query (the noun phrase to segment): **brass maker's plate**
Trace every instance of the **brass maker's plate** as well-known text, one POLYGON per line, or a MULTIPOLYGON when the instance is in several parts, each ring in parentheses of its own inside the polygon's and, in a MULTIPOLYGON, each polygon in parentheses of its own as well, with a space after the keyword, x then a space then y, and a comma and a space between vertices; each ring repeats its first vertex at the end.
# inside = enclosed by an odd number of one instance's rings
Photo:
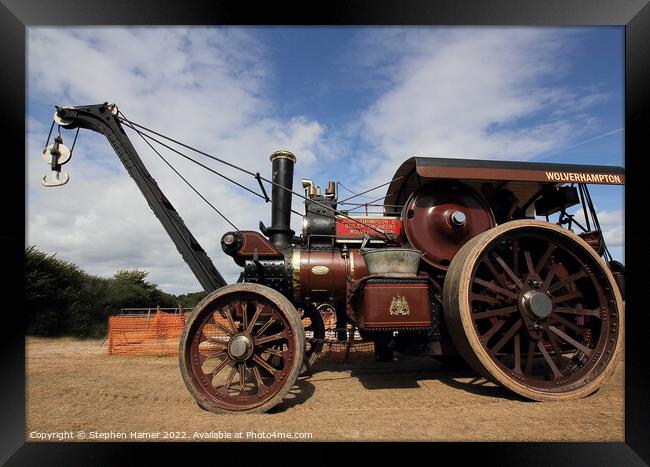
POLYGON ((325 266, 319 265, 312 267, 311 272, 316 275, 324 275, 328 273, 329 272, 329 268, 325 266))

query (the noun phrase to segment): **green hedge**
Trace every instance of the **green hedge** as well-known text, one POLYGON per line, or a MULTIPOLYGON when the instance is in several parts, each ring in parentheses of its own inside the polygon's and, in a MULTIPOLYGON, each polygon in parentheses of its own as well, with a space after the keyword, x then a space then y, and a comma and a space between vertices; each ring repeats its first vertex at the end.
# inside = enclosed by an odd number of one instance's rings
POLYGON ((156 285, 146 281, 147 272, 140 270, 120 270, 111 278, 103 278, 90 275, 74 264, 39 250, 34 246, 30 246, 25 249, 25 294, 27 313, 27 335, 54 336, 70 335, 80 337, 99 337, 105 335, 107 331, 108 315, 117 313, 121 308, 134 307, 175 307, 179 304, 186 308, 193 307, 205 296, 205 292, 195 292, 177 296, 163 292, 156 285))

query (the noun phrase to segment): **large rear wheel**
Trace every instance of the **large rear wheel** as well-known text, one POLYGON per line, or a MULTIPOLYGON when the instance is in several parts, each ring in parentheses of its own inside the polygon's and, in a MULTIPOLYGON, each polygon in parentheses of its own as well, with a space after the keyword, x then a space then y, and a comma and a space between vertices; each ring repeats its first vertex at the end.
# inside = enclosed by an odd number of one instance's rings
POLYGON ((583 397, 595 391, 614 368, 616 358, 622 346, 623 303, 616 283, 608 267, 589 245, 572 232, 553 224, 535 220, 520 220, 503 224, 479 235, 464 245, 454 258, 447 273, 443 291, 445 322, 456 347, 470 365, 489 380, 506 387, 520 395, 533 400, 563 400, 583 397))
POLYGON ((254 413, 265 412, 279 403, 294 385, 303 364, 305 345, 305 332, 298 312, 288 300, 278 292, 262 285, 249 283, 239 283, 224 287, 208 295, 196 308, 187 323, 181 336, 179 357, 182 376, 188 389, 201 407, 209 411, 219 413, 237 412, 254 413))

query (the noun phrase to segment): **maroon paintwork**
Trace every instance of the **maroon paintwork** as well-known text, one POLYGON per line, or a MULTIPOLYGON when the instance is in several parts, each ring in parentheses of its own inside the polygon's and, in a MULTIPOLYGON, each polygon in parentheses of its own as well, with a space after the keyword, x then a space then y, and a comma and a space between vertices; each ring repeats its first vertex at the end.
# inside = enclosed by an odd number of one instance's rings
POLYGON ((243 241, 242 245, 236 255, 245 258, 253 258, 256 254, 260 257, 283 257, 282 253, 273 246, 266 237, 259 233, 254 231, 240 231, 243 241))
POLYGON ((427 327, 431 327, 431 304, 428 279, 401 280, 397 279, 367 279, 363 289, 363 295, 355 309, 360 329, 374 330, 427 327))
POLYGON ((369 274, 363 258, 358 249, 351 249, 348 257, 344 259, 339 250, 303 250, 300 257, 299 292, 300 297, 318 298, 327 301, 333 300, 338 301, 345 301, 348 282, 353 282, 369 274))
POLYGON ((423 252, 422 259, 435 267, 446 270, 458 250, 471 238, 495 226, 495 222, 492 212, 481 196, 470 188, 457 182, 445 181, 428 184, 412 194, 404 206, 402 213, 405 234, 410 244, 415 248, 423 252), (451 215, 455 212, 461 212, 466 216, 465 224, 456 227, 451 220, 451 215))

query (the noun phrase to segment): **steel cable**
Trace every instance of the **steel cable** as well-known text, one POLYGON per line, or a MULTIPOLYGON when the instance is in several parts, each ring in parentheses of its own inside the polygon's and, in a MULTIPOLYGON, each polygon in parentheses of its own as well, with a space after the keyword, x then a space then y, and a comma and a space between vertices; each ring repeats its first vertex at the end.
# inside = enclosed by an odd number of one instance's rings
POLYGON ((157 154, 159 158, 163 160, 167 166, 171 168, 177 176, 181 178, 190 189, 192 190, 205 202, 219 215, 231 226, 237 231, 240 231, 233 223, 195 188, 172 164, 168 162, 166 158, 158 151, 153 147, 149 141, 135 128, 127 124, 127 126, 134 130, 153 151, 157 154))
MULTIPOLYGON (((154 149, 147 139, 151 140, 172 151, 205 169, 221 177, 248 192, 268 202, 266 197, 228 177, 179 151, 159 140, 138 130, 135 126, 142 128, 142 126, 135 124, 126 118, 126 117, 120 110, 119 113, 122 117, 120 120, 128 127, 133 130, 162 158, 158 152, 154 149)), ((197 192, 215 211, 220 212, 211 203, 203 198, 201 194, 197 192)), ((302 218, 303 214, 291 209, 292 213, 302 218)), ((174 140, 163 135, 162 135, 160 136, 173 142, 174 140)), ((163 158, 164 161, 175 171, 171 164, 163 158)), ((228 219, 226 219, 229 224, 239 231, 228 219)), ((205 154, 197 150, 196 150, 199 154, 205 154)), ((147 130, 157 134, 159 134, 151 130, 147 130)), ((182 146, 186 146, 181 143, 177 143, 182 146)), ((219 161, 221 159, 214 158, 219 161)), ((226 218, 220 213, 224 219, 226 218)))
MULTIPOLYGON (((244 169, 215 156, 213 156, 146 127, 131 121, 126 118, 122 112, 118 112, 122 117, 117 116, 119 120, 142 129, 197 153, 247 174, 252 176, 253 178, 260 179, 272 185, 289 192, 302 199, 313 203, 336 214, 346 218, 380 234, 381 235, 368 234, 377 238, 383 235, 389 242, 393 240, 383 231, 356 219, 336 209, 308 198, 296 192, 291 189, 260 176, 256 173, 244 169)), ((142 132, 141 135, 152 140, 174 152, 214 173, 261 198, 265 199, 265 197, 195 160, 155 138, 142 132)), ((403 178, 403 176, 392 180, 386 183, 365 191, 358 194, 361 195, 391 183, 395 180, 403 178)), ((342 201, 351 199, 359 195, 355 195, 342 201)))

